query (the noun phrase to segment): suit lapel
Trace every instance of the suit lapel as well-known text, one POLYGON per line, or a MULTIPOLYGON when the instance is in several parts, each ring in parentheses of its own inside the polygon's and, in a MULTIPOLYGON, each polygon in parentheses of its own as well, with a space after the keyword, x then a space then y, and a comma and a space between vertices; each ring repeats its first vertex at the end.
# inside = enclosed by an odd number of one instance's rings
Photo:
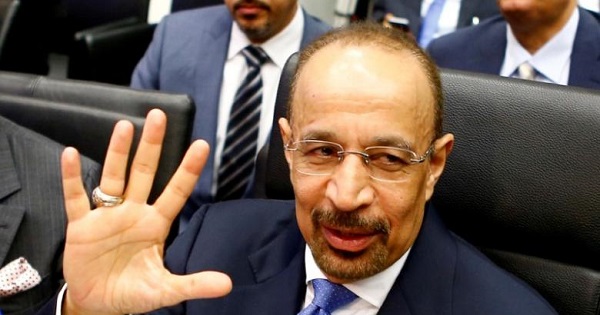
POLYGON ((5 204, 5 200, 21 189, 17 170, 12 155, 12 150, 6 136, 0 136, 0 241, 0 266, 4 266, 6 256, 9 250, 25 212, 24 208, 5 204))
POLYGON ((474 39, 474 47, 481 52, 477 55, 480 59, 469 60, 472 64, 472 69, 479 69, 476 71, 491 74, 499 74, 503 63, 505 54, 507 41, 506 36, 506 31, 507 23, 502 17, 496 17, 494 21, 492 21, 486 27, 490 28, 485 33, 487 34, 474 39))
MULTIPOLYGON (((257 269, 256 274, 258 283, 255 285, 236 287, 229 297, 232 302, 225 304, 225 313, 228 314, 250 315, 257 314, 294 314, 298 313, 304 300, 306 288, 305 281, 304 252, 303 248, 298 250, 287 266, 283 269, 269 270, 272 261, 276 261, 280 257, 272 257, 280 255, 285 249, 280 248, 278 251, 270 251, 263 253, 271 257, 267 260, 250 258, 252 266, 257 269), (262 266, 255 265, 259 261, 266 264, 262 266)), ((285 266, 280 263, 280 268, 285 266)))
POLYGON ((600 24, 590 12, 579 8, 580 18, 573 46, 571 57, 571 62, 568 85, 572 85, 589 88, 600 88, 600 24))
POLYGON ((300 47, 304 47, 317 37, 323 33, 318 26, 313 20, 307 13, 304 9, 302 9, 304 24, 303 32, 300 47))
MULTIPOLYGON (((197 56, 197 61, 195 79, 196 84, 194 93, 196 105, 195 121, 200 123, 195 124, 193 127, 192 139, 202 139, 206 140, 211 148, 215 148, 217 124, 217 119, 205 119, 205 117, 218 117, 218 111, 223 75, 223 69, 227 55, 227 51, 229 44, 232 22, 228 12, 224 6, 219 17, 215 18, 214 24, 208 33, 209 36, 203 36, 205 43, 202 44, 204 48, 201 52, 202 56, 197 56)), ((198 187, 211 187, 212 183, 214 164, 214 154, 210 154, 203 170, 203 173, 198 183, 198 187)))
POLYGON ((304 299, 306 289, 304 255, 306 245, 299 231, 296 221, 292 219, 291 226, 286 226, 270 243, 248 256, 248 263, 251 267, 255 280, 253 284, 234 284, 232 292, 222 299, 206 300, 200 300, 188 303, 187 314, 236 314, 240 315, 269 314, 296 314, 300 309, 304 299))
POLYGON ((428 207, 422 229, 396 282, 387 297, 378 314, 382 315, 403 314, 434 314, 438 315, 451 314, 452 308, 452 298, 454 271, 456 260, 456 245, 433 207, 428 207))

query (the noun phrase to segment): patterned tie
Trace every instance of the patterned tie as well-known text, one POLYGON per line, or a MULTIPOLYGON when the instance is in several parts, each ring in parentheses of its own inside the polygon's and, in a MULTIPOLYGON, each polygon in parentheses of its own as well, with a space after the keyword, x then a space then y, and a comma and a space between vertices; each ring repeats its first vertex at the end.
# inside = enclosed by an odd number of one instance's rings
POLYGON ((355 294, 343 286, 338 284, 336 284, 324 279, 314 279, 312 281, 315 293, 313 300, 306 308, 301 311, 298 315, 329 315, 337 309, 348 304, 357 298, 355 294))
POLYGON ((218 172, 218 186, 215 200, 226 200, 240 198, 246 189, 254 166, 254 162, 257 146, 262 96, 261 65, 269 59, 268 55, 261 48, 249 45, 241 52, 246 60, 249 71, 237 91, 231 110, 220 166, 218 172))
POLYGON ((419 37, 419 44, 422 48, 426 48, 429 43, 433 38, 436 31, 438 27, 439 19, 441 15, 445 2, 445 0, 434 0, 431 4, 423 20, 423 21, 419 37))

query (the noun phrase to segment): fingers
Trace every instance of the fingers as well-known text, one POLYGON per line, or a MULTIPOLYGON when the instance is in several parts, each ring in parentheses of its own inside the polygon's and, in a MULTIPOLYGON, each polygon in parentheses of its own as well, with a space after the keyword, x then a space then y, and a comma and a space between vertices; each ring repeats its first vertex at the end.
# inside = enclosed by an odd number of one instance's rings
POLYGON ((154 178, 158 165, 162 147, 162 142, 165 134, 167 121, 164 113, 158 109, 154 109, 149 112, 146 119, 139 144, 133 161, 131 167, 129 181, 125 194, 127 200, 139 203, 145 203, 151 190, 154 178))
POLYGON ((90 205, 88 199, 81 177, 81 166, 79 153, 73 147, 68 147, 63 152, 61 159, 62 182, 63 186, 63 191, 66 210, 69 222, 76 220, 86 214, 90 209, 90 205))
POLYGON ((114 127, 105 159, 100 184, 100 189, 106 194, 116 196, 122 196, 124 191, 128 159, 134 132, 134 129, 132 123, 128 121, 119 121, 114 127))
POLYGON ((178 276, 174 275, 167 278, 168 285, 167 286, 172 288, 177 294, 166 298, 171 298, 171 301, 163 301, 165 305, 173 305, 181 302, 187 300, 203 298, 214 298, 223 296, 229 293, 232 288, 232 283, 230 278, 224 273, 212 271, 205 271, 188 275, 178 276))
POLYGON ((162 214, 170 220, 174 219, 179 211, 182 207, 191 193, 206 162, 209 152, 209 146, 205 141, 197 140, 191 144, 176 172, 171 179, 161 195, 156 201, 154 205, 162 214))

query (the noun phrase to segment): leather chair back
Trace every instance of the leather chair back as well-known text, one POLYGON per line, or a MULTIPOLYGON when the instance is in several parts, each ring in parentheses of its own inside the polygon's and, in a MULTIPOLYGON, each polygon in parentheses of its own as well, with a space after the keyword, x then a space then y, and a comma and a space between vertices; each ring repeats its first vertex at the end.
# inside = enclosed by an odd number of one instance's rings
POLYGON ((133 70, 146 51, 152 39, 156 24, 149 24, 145 22, 139 22, 135 17, 125 20, 81 31, 76 33, 72 49, 69 56, 67 77, 71 79, 84 80, 129 86, 133 70))
POLYGON ((127 119, 133 122, 136 130, 135 144, 138 141, 147 112, 153 108, 160 108, 167 114, 168 122, 159 168, 150 199, 154 200, 166 185, 179 164, 189 145, 191 131, 195 108, 193 101, 187 95, 171 94, 154 91, 137 90, 113 85, 82 81, 53 79, 41 76, 7 72, 0 72, 0 114, 22 125, 47 136, 65 145, 73 146, 92 159, 102 164, 115 121, 127 119))
MULTIPOLYGON (((480 74, 443 70, 441 75, 445 98, 445 131, 456 135, 455 146, 431 201, 441 213, 445 221, 453 231, 478 247, 500 266, 522 278, 535 288, 562 314, 584 315, 600 314, 600 255, 600 160, 596 155, 600 150, 600 94, 596 91, 480 74)), ((283 145, 276 122, 279 117, 285 116, 290 80, 296 68, 297 56, 291 56, 283 72, 278 91, 275 118, 269 147, 263 149, 260 156, 257 185, 265 198, 290 199, 294 197, 283 153, 283 145)))

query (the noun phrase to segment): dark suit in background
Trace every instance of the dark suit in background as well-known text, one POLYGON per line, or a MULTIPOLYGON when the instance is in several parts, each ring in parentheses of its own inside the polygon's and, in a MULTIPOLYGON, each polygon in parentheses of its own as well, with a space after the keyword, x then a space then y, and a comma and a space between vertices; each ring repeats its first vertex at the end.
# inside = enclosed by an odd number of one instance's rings
MULTIPOLYGON (((33 314, 56 293, 62 282, 62 256, 67 222, 63 197, 60 158, 64 147, 53 141, 18 125, 0 116, 0 268, 22 256, 39 272, 42 282, 29 290, 6 297, 0 298, 0 308, 5 315, 11 314, 16 315, 33 314)), ((97 185, 100 177, 100 165, 87 158, 82 158, 82 173, 88 192, 97 185)))
MULTIPOLYGON (((216 138, 219 104, 223 74, 233 21, 230 13, 224 5, 205 8, 178 12, 165 17, 157 27, 153 40, 145 55, 134 70, 131 86, 135 88, 150 89, 187 94, 195 100, 196 110, 192 139, 205 139, 212 148, 216 148, 216 138)), ((214 154, 210 154, 208 160, 188 205, 184 208, 183 213, 195 211, 202 204, 213 201, 210 190, 213 182, 214 154)), ((304 12, 304 29, 301 44, 301 48, 329 29, 328 25, 304 12)))
MULTIPOLYGON (((373 9, 373 19, 380 21, 384 17, 386 13, 391 13, 396 16, 406 18, 410 21, 410 27, 413 34, 418 35, 422 23, 421 10, 422 0, 376 0, 373 9)), ((499 13, 499 10, 496 4, 496 0, 461 0, 459 15, 457 23, 457 29, 464 27, 471 26, 475 17, 481 20, 491 17, 499 13)))
MULTIPOLYGON (((434 40, 430 44, 427 49, 429 53, 439 67, 492 74, 500 74, 504 60, 507 42, 506 35, 507 23, 503 17, 499 16, 472 27, 460 30, 434 40)), ((600 88, 600 22, 597 14, 579 8, 580 17, 572 50, 568 85, 590 88, 600 88)))
MULTIPOLYGON (((229 314, 233 315, 278 314, 298 314, 304 301, 306 288, 304 256, 306 244, 297 226, 293 201, 257 200, 244 200, 221 203, 201 208, 194 216, 185 232, 174 242, 167 252, 165 262, 174 274, 186 274, 202 270, 216 270, 226 272, 233 281, 233 291, 224 297, 215 299, 192 300, 169 309, 159 310, 151 314, 229 314)), ((423 226, 403 268, 378 314, 424 314, 439 315, 450 314, 491 315, 529 315, 556 314, 552 308, 539 294, 523 282, 495 265, 480 252, 447 229, 432 206, 426 212, 423 226)))

